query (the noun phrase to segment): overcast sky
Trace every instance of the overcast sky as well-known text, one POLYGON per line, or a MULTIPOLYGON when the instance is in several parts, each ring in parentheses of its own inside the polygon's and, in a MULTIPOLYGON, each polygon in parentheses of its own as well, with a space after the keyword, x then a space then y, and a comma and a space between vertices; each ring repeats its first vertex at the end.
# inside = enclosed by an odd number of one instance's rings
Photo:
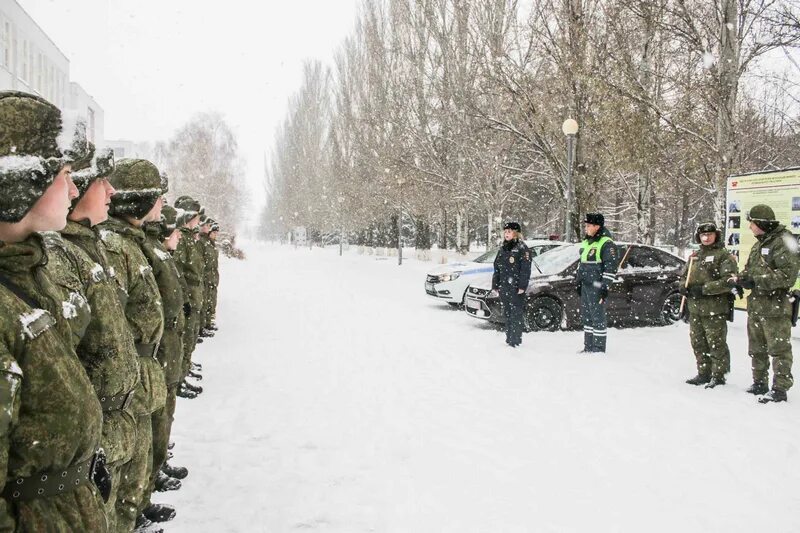
POLYGON ((191 0, 17 0, 70 59, 70 77, 95 98, 105 111, 105 138, 152 142, 167 138, 196 112, 210 110, 221 111, 237 133, 247 165, 248 180, 253 190, 260 190, 264 151, 270 148, 275 127, 284 118, 288 97, 299 88, 303 60, 316 58, 329 63, 336 48, 353 28, 359 0, 272 0, 268 1, 230 0, 211 2, 191 0))

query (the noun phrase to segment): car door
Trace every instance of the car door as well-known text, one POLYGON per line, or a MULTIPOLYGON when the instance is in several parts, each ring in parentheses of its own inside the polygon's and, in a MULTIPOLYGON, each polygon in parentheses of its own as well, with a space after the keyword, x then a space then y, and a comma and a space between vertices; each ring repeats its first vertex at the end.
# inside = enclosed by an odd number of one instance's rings
POLYGON ((628 317, 636 321, 643 320, 654 315, 660 311, 662 303, 661 298, 663 286, 668 277, 664 270, 664 266, 656 254, 657 250, 644 246, 634 246, 629 255, 624 284, 628 297, 628 317))

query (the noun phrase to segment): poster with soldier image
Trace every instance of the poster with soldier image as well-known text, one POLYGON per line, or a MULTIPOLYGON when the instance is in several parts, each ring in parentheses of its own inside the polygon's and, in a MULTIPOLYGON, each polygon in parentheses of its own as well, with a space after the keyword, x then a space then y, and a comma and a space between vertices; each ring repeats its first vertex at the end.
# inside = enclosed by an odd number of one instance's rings
MULTIPOLYGON (((800 197, 797 193, 800 189, 800 167, 782 170, 730 176, 728 180, 726 204, 730 207, 735 205, 739 211, 729 211, 726 221, 726 241, 728 248, 738 256, 740 270, 744 266, 756 239, 749 227, 746 216, 751 208, 759 204, 766 204, 772 208, 778 221, 797 236, 800 232, 800 215, 797 211, 800 207, 800 197), (731 220, 741 216, 742 220, 739 226, 731 220)), ((746 309, 746 299, 737 299, 736 308, 746 309)))

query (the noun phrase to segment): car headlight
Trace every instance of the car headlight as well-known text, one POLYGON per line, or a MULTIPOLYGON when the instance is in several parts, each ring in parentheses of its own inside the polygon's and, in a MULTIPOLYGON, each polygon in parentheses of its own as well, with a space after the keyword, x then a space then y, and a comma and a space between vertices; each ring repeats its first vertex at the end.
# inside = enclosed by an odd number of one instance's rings
POLYGON ((448 282, 453 281, 459 278, 461 274, 461 272, 452 272, 450 273, 442 274, 439 278, 440 282, 448 282))

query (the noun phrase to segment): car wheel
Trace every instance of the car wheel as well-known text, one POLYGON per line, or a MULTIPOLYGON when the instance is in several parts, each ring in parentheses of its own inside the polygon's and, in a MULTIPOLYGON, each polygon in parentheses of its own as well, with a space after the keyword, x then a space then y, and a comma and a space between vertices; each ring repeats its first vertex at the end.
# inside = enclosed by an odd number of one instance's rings
POLYGON ((663 325, 670 325, 680 320, 681 316, 680 310, 682 297, 678 292, 673 292, 666 297, 661 308, 661 321, 663 325))
POLYGON ((560 327, 562 316, 562 308, 560 304, 551 298, 545 297, 541 297, 535 299, 528 304, 525 316, 525 331, 557 331, 560 327))

